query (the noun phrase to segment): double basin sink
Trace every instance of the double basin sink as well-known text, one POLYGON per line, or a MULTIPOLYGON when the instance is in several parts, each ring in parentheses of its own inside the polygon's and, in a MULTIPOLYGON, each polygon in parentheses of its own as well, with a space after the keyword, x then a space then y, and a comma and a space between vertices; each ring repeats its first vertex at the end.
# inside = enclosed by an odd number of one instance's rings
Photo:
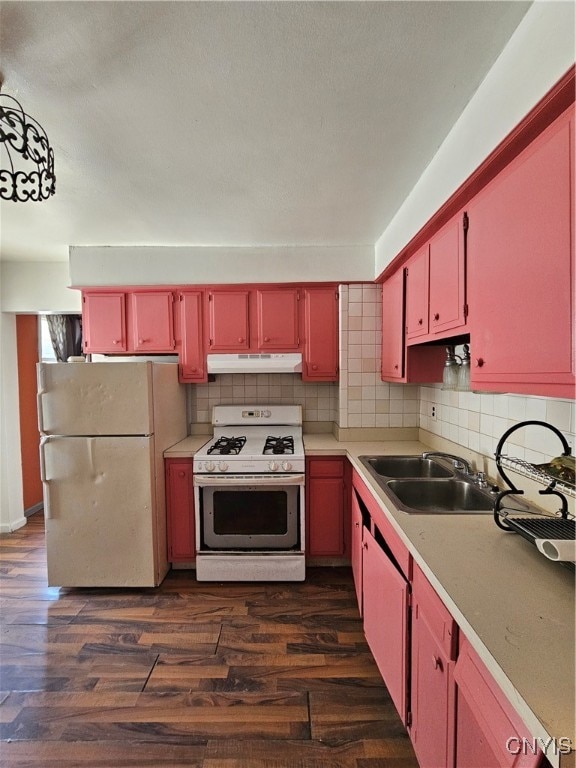
POLYGON ((495 494, 487 489, 479 487, 472 477, 446 465, 446 459, 417 456, 359 456, 360 461, 383 491, 398 509, 407 513, 430 514, 463 513, 489 513, 493 511, 495 494))

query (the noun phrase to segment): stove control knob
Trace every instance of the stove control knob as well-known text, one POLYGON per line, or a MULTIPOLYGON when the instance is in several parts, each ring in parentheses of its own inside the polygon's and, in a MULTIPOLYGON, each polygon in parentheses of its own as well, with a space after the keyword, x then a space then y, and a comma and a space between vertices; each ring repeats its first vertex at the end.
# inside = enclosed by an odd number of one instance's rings
POLYGON ((214 462, 210 461, 208 461, 207 463, 206 461, 205 467, 206 471, 211 472, 213 472, 215 469, 216 468, 214 462))
POLYGON ((226 462, 220 462, 219 461, 218 466, 219 471, 224 472, 225 472, 228 470, 229 466, 226 462))
POLYGON ((269 469, 269 470, 273 472, 278 471, 279 467, 279 464, 275 461, 270 461, 268 465, 269 469))
POLYGON ((290 462, 286 461, 285 460, 282 464, 282 469, 287 472, 291 470, 292 469, 292 465, 290 462))

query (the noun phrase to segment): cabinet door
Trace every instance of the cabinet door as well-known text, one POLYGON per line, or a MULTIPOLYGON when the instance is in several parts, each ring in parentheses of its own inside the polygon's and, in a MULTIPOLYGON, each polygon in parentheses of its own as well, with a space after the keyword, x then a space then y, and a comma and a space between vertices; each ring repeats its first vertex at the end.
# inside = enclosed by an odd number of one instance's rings
POLYGON ((84 293, 83 298, 83 321, 84 351, 88 353, 110 353, 126 351, 127 347, 126 338, 126 326, 125 293, 84 293))
POLYGON ((412 721, 410 732, 420 768, 449 768, 454 752, 454 709, 455 689, 453 676, 454 664, 438 641, 427 619, 425 606, 416 600, 412 615, 412 652, 411 699, 412 721))
POLYGON ((169 562, 190 561, 195 558, 195 524, 193 486, 193 472, 191 459, 186 460, 166 459, 166 466, 168 557, 169 562))
POLYGON ((351 537, 351 561, 353 577, 360 615, 363 615, 363 598, 362 594, 363 590, 362 573, 363 545, 363 522, 362 513, 355 493, 352 491, 351 502, 351 516, 352 520, 351 537))
POLYGON ((543 756, 540 750, 535 754, 527 750, 518 749, 524 742, 533 743, 530 734, 466 638, 463 639, 455 669, 455 678, 457 685, 456 754, 455 765, 459 768, 535 768, 541 764, 543 756), (510 743, 516 749, 508 749, 510 743))
POLYGON ((484 732, 474 716, 472 709, 464 697, 459 696, 458 703, 457 732, 457 752, 458 768, 502 768, 499 755, 492 748, 490 742, 490 736, 484 732))
POLYGON ((438 333, 463 326, 466 321, 465 274, 464 228, 463 215, 459 214, 444 227, 430 242, 429 267, 429 328, 431 333, 438 333))
POLYGON ((262 289, 256 291, 257 315, 257 345, 259 349, 281 351, 299 349, 299 291, 295 289, 282 289, 262 289))
POLYGON ((307 553, 311 556, 343 556, 345 552, 345 498, 344 459, 337 458, 316 459, 312 458, 307 460, 307 514, 308 536, 307 553))
POLYGON ((325 288, 310 288, 304 290, 304 308, 305 340, 303 373, 302 378, 306 380, 336 381, 338 377, 338 291, 333 287, 325 288))
POLYGON ((406 269, 406 334, 408 340, 428 334, 429 298, 429 246, 427 245, 410 260, 406 269))
POLYGON ((381 374, 383 380, 402 380, 404 373, 404 270, 399 270, 382 285, 382 341, 381 374))
POLYGON ((203 340, 202 291, 187 291, 179 294, 178 327, 178 347, 180 355, 180 380, 184 382, 202 382, 207 380, 203 340))
POLYGON ((172 352, 175 347, 173 327, 173 305, 174 297, 172 291, 155 291, 153 292, 133 292, 130 296, 130 300, 132 335, 132 350, 139 352, 172 352))
POLYGON ((215 290, 208 293, 209 329, 209 351, 215 351, 234 352, 248 349, 250 345, 249 328, 249 290, 215 290))
POLYGON ((571 163, 572 125, 565 115, 544 133, 473 200, 469 207, 468 256, 471 348, 472 358, 471 377, 473 388, 573 397, 574 382, 572 349, 574 257, 571 247, 571 190, 573 169, 571 163))
POLYGON ((406 694, 408 674, 408 607, 409 587, 404 577, 397 569, 388 555, 369 531, 365 528, 363 532, 363 607, 364 629, 366 639, 392 699, 404 724, 406 724, 406 694))

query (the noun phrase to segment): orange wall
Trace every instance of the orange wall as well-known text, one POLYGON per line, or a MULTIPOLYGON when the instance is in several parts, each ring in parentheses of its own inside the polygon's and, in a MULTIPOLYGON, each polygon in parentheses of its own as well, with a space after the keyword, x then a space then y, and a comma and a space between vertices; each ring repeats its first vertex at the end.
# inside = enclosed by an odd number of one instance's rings
POLYGON ((28 509, 43 501, 43 491, 40 476, 39 447, 39 439, 36 393, 37 389, 36 366, 38 359, 38 317, 34 315, 16 315, 20 415, 21 449, 23 484, 24 510, 28 509))

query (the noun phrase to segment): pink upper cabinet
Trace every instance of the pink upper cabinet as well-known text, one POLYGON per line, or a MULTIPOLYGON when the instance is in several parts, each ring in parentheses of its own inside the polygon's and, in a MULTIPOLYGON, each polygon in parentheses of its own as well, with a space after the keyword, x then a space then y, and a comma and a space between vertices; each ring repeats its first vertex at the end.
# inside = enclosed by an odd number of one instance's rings
POLYGON ((250 347, 249 326, 249 290, 211 290, 208 294, 209 336, 209 351, 219 351, 230 352, 246 350, 250 347))
POLYGON ((259 349, 282 351, 299 349, 299 303, 300 293, 299 289, 267 288, 256 290, 257 320, 257 345, 259 349))
POLYGON ((86 291, 83 295, 83 344, 85 353, 109 353, 126 351, 127 347, 126 326, 126 309, 125 294, 118 292, 95 293, 86 291))
POLYGON ((574 254, 572 242, 573 212, 573 123, 571 109, 540 136, 473 200, 469 207, 468 260, 472 367, 471 372, 472 384, 481 389, 567 397, 574 396, 574 367, 572 337, 574 322, 573 290, 574 282, 574 254))

